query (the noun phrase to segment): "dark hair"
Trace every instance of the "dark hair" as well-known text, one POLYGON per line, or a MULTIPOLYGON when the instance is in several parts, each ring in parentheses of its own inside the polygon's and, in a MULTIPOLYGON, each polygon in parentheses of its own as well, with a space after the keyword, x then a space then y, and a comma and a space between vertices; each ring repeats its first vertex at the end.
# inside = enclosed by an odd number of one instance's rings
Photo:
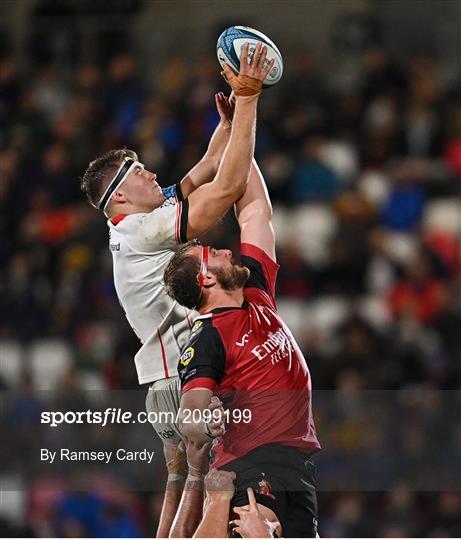
POLYGON ((168 295, 182 305, 190 309, 194 308, 199 309, 201 302, 201 288, 197 281, 197 277, 200 271, 200 263, 197 257, 188 253, 191 247, 195 246, 196 242, 189 242, 179 249, 170 260, 164 272, 164 281, 168 295))
POLYGON ((137 154, 131 150, 125 148, 121 149, 114 149, 107 152, 91 162, 81 179, 80 186, 82 190, 86 195, 90 203, 97 208, 99 201, 109 182, 120 166, 123 160, 127 157, 138 160, 137 154))

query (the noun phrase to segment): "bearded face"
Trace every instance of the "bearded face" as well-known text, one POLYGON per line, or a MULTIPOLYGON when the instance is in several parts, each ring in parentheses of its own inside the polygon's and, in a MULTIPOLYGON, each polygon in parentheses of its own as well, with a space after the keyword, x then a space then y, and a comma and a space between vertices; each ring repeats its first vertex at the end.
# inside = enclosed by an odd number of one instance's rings
POLYGON ((209 268, 215 275, 218 282, 224 290, 233 291, 243 287, 247 281, 250 275, 250 271, 247 267, 238 265, 232 261, 232 266, 225 268, 220 267, 216 268, 209 268))

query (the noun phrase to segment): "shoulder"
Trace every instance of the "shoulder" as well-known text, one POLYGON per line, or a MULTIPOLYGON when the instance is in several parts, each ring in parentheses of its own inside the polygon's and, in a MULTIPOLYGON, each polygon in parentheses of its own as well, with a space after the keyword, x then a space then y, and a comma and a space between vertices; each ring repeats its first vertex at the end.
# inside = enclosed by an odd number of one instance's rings
POLYGON ((249 294, 249 290, 262 291, 270 296, 270 304, 275 306, 275 287, 279 265, 260 248, 248 243, 241 243, 241 263, 250 270, 250 276, 244 288, 247 294, 249 294))
POLYGON ((213 317, 211 313, 207 315, 200 316, 195 319, 191 329, 188 344, 191 345, 201 343, 199 344, 204 344, 217 343, 221 341, 220 335, 213 323, 213 317))
POLYGON ((201 387, 214 388, 216 384, 220 382, 224 374, 226 358, 226 352, 219 333, 212 323, 212 315, 196 319, 193 325, 188 343, 183 350, 178 362, 178 373, 181 381, 183 392, 196 387, 201 387))

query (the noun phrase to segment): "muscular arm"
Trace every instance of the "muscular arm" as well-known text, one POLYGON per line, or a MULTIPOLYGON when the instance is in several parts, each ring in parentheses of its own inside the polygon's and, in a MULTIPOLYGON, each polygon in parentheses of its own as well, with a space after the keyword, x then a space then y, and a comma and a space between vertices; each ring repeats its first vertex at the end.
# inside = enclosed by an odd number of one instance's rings
POLYGON ((255 144, 256 117, 257 97, 237 97, 236 101, 234 117, 230 138, 217 172, 215 179, 210 183, 203 185, 190 194, 189 198, 188 238, 191 239, 204 233, 220 219, 225 213, 244 193, 246 186, 255 144))
POLYGON ((195 165, 181 181, 181 190, 183 197, 187 197, 196 189, 202 185, 212 181, 216 174, 231 133, 231 120, 232 110, 226 97, 221 93, 215 95, 216 106, 220 116, 220 121, 211 138, 206 152, 202 159, 195 165))
POLYGON ((175 445, 164 443, 164 453, 168 471, 168 477, 161 514, 157 531, 156 537, 160 538, 164 538, 168 537, 182 495, 185 478, 186 467, 186 455, 181 443, 175 445))
POLYGON ((204 482, 204 476, 208 470, 209 443, 202 444, 194 442, 184 436, 189 472, 184 489, 180 504, 170 532, 170 537, 180 537, 187 538, 191 537, 198 525, 202 517, 204 482))
POLYGON ((242 47, 240 59, 240 75, 236 76, 228 66, 224 66, 224 70, 232 88, 240 93, 248 93, 244 95, 236 95, 233 121, 230 138, 217 172, 215 179, 211 183, 203 185, 193 192, 189 197, 189 212, 187 237, 191 239, 204 233, 221 218, 230 206, 242 196, 245 190, 254 150, 255 140, 257 102, 259 97, 258 88, 273 65, 273 60, 264 68, 267 49, 258 45, 248 64, 248 43, 242 47), (252 82, 252 88, 248 87, 242 92, 242 77, 252 82))
POLYGON ((272 207, 265 182, 259 168, 253 159, 246 191, 244 195, 235 205, 235 210, 241 232, 241 242, 252 244, 262 249, 272 260, 276 261, 275 248, 275 237, 272 222, 272 207))
POLYGON ((206 506, 202 520, 193 537, 196 538, 224 538, 228 536, 228 529, 230 502, 234 493, 234 487, 233 482, 235 478, 235 472, 221 471, 212 469, 205 478, 205 484, 207 496, 206 502, 206 506))
POLYGON ((212 395, 212 391, 206 388, 194 388, 184 393, 181 398, 180 407, 179 428, 182 434, 191 439, 197 442, 209 442, 210 438, 205 431, 205 426, 203 420, 203 412, 209 405, 212 395), (193 414, 196 409, 198 412, 193 414))
POLYGON ((165 538, 169 537, 169 532, 171 527, 181 499, 184 484, 184 480, 168 480, 166 486, 163 504, 158 528, 156 534, 156 538, 165 538))
POLYGON ((230 505, 230 499, 224 496, 224 497, 217 495, 209 500, 207 504, 206 509, 201 522, 192 538, 226 538, 228 535, 229 509, 230 505))
POLYGON ((191 537, 200 521, 202 516, 203 498, 203 479, 189 480, 189 478, 186 482, 178 510, 170 532, 170 538, 187 538, 191 537))

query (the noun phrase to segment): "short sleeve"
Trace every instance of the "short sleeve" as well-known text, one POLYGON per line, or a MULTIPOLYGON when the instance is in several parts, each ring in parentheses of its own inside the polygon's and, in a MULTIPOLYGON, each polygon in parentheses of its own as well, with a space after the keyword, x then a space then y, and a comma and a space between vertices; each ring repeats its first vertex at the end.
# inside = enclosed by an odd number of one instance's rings
POLYGON ((212 326, 210 321, 196 321, 192 330, 190 338, 180 357, 178 365, 178 373, 180 378, 182 391, 183 393, 198 387, 214 390, 221 381, 224 375, 226 358, 225 350, 220 336, 217 330, 212 326), (199 329, 195 330, 198 322, 202 323, 199 329))
POLYGON ((250 276, 244 288, 245 296, 250 296, 248 300, 264 301, 269 303, 270 305, 275 306, 275 289, 276 281, 279 265, 274 261, 260 248, 251 244, 243 243, 241 246, 241 263, 250 270, 250 276), (251 296, 257 296, 253 299, 251 296))
POLYGON ((182 202, 184 198, 182 192, 180 183, 179 183, 163 188, 162 189, 163 194, 165 198, 166 199, 172 199, 178 202, 182 202))
POLYGON ((171 200, 166 202, 165 204, 149 213, 139 215, 137 223, 131 224, 129 234, 131 247, 141 252, 149 252, 161 249, 175 249, 177 245, 187 242, 188 199, 182 201, 176 202, 171 200))

